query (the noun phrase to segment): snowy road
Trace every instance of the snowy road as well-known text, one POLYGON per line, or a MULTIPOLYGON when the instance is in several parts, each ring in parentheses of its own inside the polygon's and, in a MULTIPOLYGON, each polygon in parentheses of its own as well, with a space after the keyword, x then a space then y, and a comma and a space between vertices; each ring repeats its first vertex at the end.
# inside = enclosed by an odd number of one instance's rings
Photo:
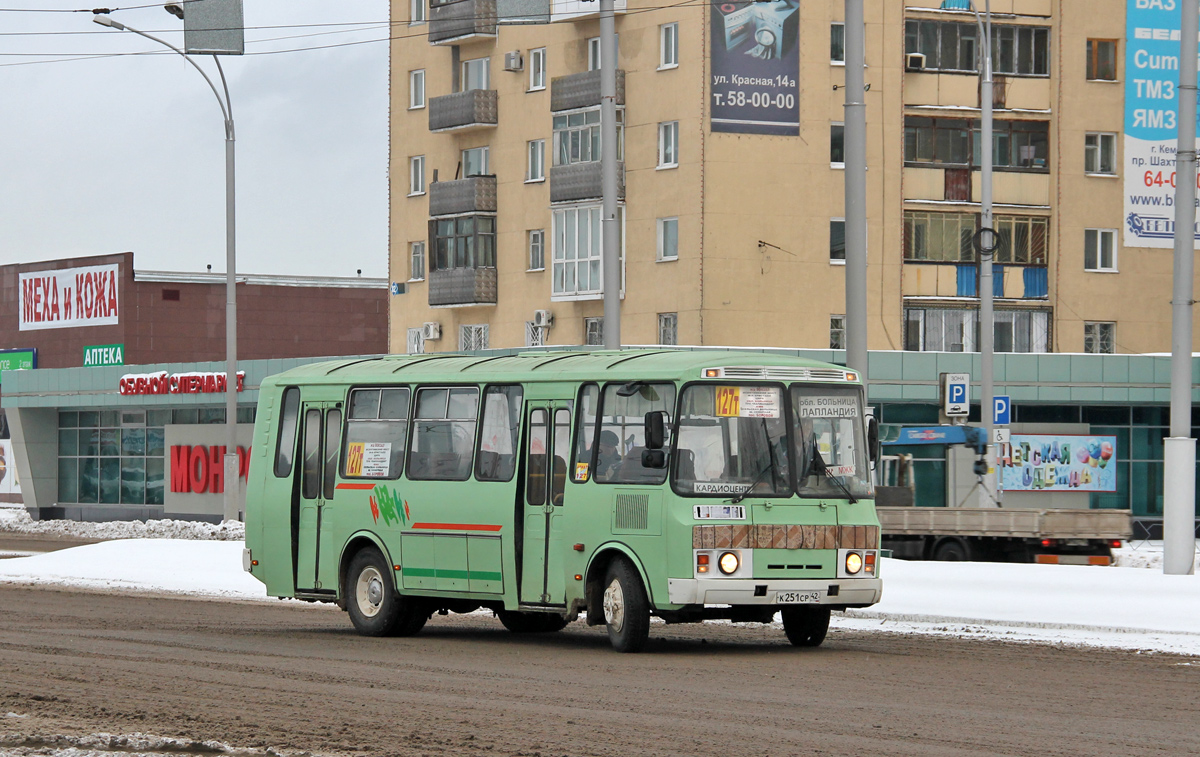
POLYGON ((705 754, 1127 755, 1200 753, 1200 732, 1195 725, 1195 692, 1200 686, 1200 665, 1172 655, 1003 643, 835 629, 819 650, 795 650, 771 626, 654 626, 649 655, 614 655, 602 630, 574 624, 561 634, 536 639, 509 635, 496 620, 479 615, 435 617, 420 636, 408 639, 369 639, 357 636, 337 609, 294 603, 171 598, 41 587, 0 586, 0 711, 1 751, 55 736, 140 732, 254 749, 303 750, 319 754, 655 756, 705 754))

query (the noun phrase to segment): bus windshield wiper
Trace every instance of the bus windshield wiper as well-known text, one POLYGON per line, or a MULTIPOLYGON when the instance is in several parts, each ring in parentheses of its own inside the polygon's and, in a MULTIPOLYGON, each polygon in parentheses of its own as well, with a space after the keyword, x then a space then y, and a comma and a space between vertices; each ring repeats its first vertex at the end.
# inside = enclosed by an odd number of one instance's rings
POLYGON ((814 444, 813 451, 813 455, 811 468, 817 473, 825 476, 826 480, 831 482, 845 494, 850 504, 854 504, 858 501, 845 484, 836 476, 832 476, 828 474, 827 467, 822 458, 818 448, 814 444))
POLYGON ((771 461, 758 472, 749 487, 728 501, 732 504, 737 504, 744 500, 755 487, 762 481, 764 474, 775 469, 775 463, 772 455, 771 461))

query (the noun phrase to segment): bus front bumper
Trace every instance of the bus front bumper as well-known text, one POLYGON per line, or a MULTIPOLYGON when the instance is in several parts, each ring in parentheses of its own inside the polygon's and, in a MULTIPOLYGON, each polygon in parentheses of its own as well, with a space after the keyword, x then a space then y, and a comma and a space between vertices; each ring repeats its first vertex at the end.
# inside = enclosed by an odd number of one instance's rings
POLYGON ((807 604, 857 606, 867 606, 878 602, 882 595, 882 580, 878 578, 870 579, 693 579, 673 579, 668 579, 669 602, 679 605, 774 605, 807 604))

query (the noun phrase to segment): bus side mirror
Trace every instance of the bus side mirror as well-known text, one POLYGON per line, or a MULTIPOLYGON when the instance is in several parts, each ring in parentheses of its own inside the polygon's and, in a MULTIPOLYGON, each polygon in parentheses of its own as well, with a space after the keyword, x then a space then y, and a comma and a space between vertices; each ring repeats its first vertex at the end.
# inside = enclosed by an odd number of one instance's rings
POLYGON ((871 464, 875 464, 878 460, 880 452, 880 443, 879 424, 877 419, 873 416, 869 416, 867 430, 867 441, 870 459, 871 464))
POLYGON ((643 449, 641 459, 642 467, 647 468, 661 469, 667 467, 666 454, 664 450, 660 449, 643 449))
POLYGON ((664 413, 661 411, 650 411, 645 414, 644 428, 645 446, 646 450, 661 450, 665 442, 664 419, 664 413))

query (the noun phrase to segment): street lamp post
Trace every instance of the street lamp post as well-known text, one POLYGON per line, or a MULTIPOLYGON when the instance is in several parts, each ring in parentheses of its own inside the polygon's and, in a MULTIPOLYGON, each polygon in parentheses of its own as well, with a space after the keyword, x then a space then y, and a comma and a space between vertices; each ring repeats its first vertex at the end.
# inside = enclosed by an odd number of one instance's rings
POLYGON ((217 56, 213 56, 222 84, 224 99, 210 78, 188 54, 168 42, 103 15, 97 15, 92 18, 95 23, 120 31, 129 31, 163 45, 179 54, 193 66, 205 79, 217 100, 223 117, 225 137, 226 195, 226 414, 227 442, 223 463, 224 477, 223 516, 225 520, 239 520, 238 506, 240 485, 237 449, 237 333, 235 277, 236 265, 235 208, 235 136, 231 102, 226 79, 217 56))

